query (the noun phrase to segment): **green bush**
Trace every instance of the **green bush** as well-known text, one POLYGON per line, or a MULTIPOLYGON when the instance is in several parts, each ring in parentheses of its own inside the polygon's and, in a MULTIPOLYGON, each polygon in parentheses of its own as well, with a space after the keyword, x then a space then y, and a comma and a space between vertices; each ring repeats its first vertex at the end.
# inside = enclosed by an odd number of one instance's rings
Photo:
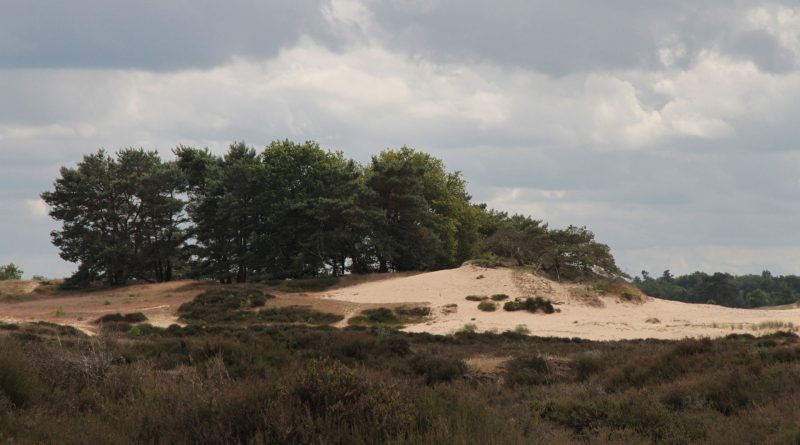
POLYGON ((329 276, 325 277, 319 277, 298 279, 276 280, 267 282, 267 284, 271 285, 274 289, 285 292, 317 292, 326 290, 336 285, 341 281, 339 277, 329 276))
POLYGON ((551 314, 555 312, 555 309, 551 301, 540 297, 529 298, 519 298, 513 301, 506 302, 503 307, 504 310, 509 311, 518 311, 523 310, 534 313, 540 311, 546 314, 551 314))
POLYGON ((99 324, 117 322, 123 322, 133 324, 148 321, 148 317, 144 314, 140 312, 135 313, 129 313, 124 315, 120 313, 104 315, 94 321, 94 324, 99 324))
POLYGON ((431 308, 422 306, 414 307, 402 306, 394 309, 394 312, 398 315, 405 317, 418 318, 430 316, 431 312, 431 308))
POLYGON ((199 295, 192 301, 181 305, 178 310, 184 320, 191 321, 199 321, 212 323, 246 321, 255 317, 247 309, 264 306, 267 299, 274 298, 271 294, 264 294, 261 290, 253 288, 247 288, 229 287, 209 290, 199 295))
POLYGON ((258 312, 257 319, 261 321, 281 323, 303 323, 319 325, 329 324, 341 321, 344 317, 337 314, 328 313, 317 311, 307 307, 295 306, 288 306, 290 307, 270 308, 258 312))
POLYGON ((470 295, 464 298, 469 301, 482 301, 487 299, 489 297, 483 296, 474 295, 470 295))
POLYGON ((496 311, 497 307, 498 306, 494 303, 489 301, 482 301, 478 306, 479 310, 488 312, 492 312, 496 311))
POLYGON ((495 294, 490 297, 493 301, 501 301, 505 300, 510 297, 509 296, 505 294, 495 294))
POLYGON ((351 318, 348 323, 352 325, 397 325, 401 324, 401 320, 397 316, 392 309, 384 307, 380 307, 378 308, 363 310, 360 315, 351 318))
POLYGON ((426 383, 430 384, 442 382, 450 382, 463 376, 467 370, 467 366, 463 360, 438 353, 427 352, 415 355, 411 360, 409 364, 412 372, 417 375, 425 378, 426 383))
POLYGON ((526 326, 528 325, 521 324, 516 326, 512 332, 516 334, 525 335, 530 334, 530 329, 526 326))

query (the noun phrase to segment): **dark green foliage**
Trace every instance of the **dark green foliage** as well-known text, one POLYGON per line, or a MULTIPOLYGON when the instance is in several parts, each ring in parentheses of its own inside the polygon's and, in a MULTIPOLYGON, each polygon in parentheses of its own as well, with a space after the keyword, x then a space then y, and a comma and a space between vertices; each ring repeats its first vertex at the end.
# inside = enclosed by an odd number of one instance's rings
POLYGON ((362 324, 369 325, 379 325, 383 324, 392 325, 396 325, 401 323, 400 318, 396 315, 392 309, 383 307, 372 309, 363 310, 359 316, 353 317, 349 320, 349 324, 356 325, 362 324))
POLYGON ((450 382, 463 376, 467 369, 466 365, 463 360, 453 357, 436 353, 429 352, 415 355, 410 362, 410 368, 413 373, 417 375, 425 378, 426 383, 430 384, 444 382, 450 382))
POLYGON ((122 314, 119 313, 113 314, 108 314, 101 317, 94 321, 95 324, 111 323, 116 322, 124 322, 133 324, 147 321, 148 319, 146 315, 140 312, 136 313, 122 314))
POLYGON ((468 301, 481 301, 487 299, 487 297, 486 296, 470 295, 464 298, 468 301))
POLYGON ((421 270, 457 266, 474 255, 478 240, 478 220, 479 210, 470 203, 471 198, 466 192, 465 182, 458 173, 447 173, 442 162, 428 154, 404 147, 398 150, 386 150, 373 157, 366 173, 366 184, 372 194, 372 203, 380 212, 372 234, 374 241, 374 253, 380 271, 397 270, 421 270))
POLYGON ((488 312, 492 312, 496 311, 497 307, 496 303, 495 303, 488 301, 482 301, 482 302, 478 304, 478 309, 482 311, 488 312))
POLYGON ((95 154, 85 156, 76 168, 63 167, 52 191, 42 193, 41 197, 51 208, 50 215, 62 223, 62 229, 52 232, 52 242, 59 248, 61 257, 68 261, 78 263, 78 270, 67 283, 78 284, 101 278, 111 285, 121 285, 133 278, 155 281, 170 281, 179 258, 180 248, 186 236, 182 229, 184 202, 178 197, 183 180, 174 164, 162 162, 157 152, 149 152, 139 149, 125 149, 117 152, 113 158, 101 150, 95 154))
POLYGON ((17 266, 13 262, 5 265, 0 265, 0 281, 9 280, 20 280, 23 275, 23 271, 17 266))
POLYGON ((737 276, 718 272, 711 275, 701 272, 680 276, 673 276, 667 269, 659 278, 652 278, 647 271, 642 271, 642 276, 635 278, 634 283, 645 293, 654 297, 691 303, 716 304, 731 307, 756 307, 791 304, 800 300, 800 277, 792 275, 775 277, 767 270, 758 275, 754 274, 737 276))
POLYGON ((270 285, 276 290, 286 292, 313 292, 326 290, 336 285, 340 282, 340 277, 331 276, 327 277, 321 277, 302 279, 292 279, 272 281, 265 282, 270 285))
POLYGON ((505 300, 509 298, 509 296, 505 294, 495 294, 491 296, 491 300, 496 301, 501 301, 505 300))
POLYGON ((352 317, 348 320, 348 325, 365 327, 374 326, 384 326, 396 328, 401 328, 404 323, 418 323, 425 320, 425 317, 429 316, 431 312, 430 307, 417 307, 399 306, 401 307, 391 308, 381 307, 362 311, 359 315, 352 317))
MULTIPOLYGON (((553 231, 536 219, 489 210, 483 204, 473 205, 460 172, 448 172, 440 159, 408 147, 380 152, 365 167, 314 142, 297 143, 286 140, 271 142, 262 152, 241 142, 232 143, 224 155, 218 156, 205 149, 181 146, 174 149, 175 161, 163 162, 156 152, 130 149, 119 150, 114 158, 101 151, 84 157, 76 168, 63 168, 53 190, 41 195, 52 208, 51 216, 63 224, 51 237, 65 260, 78 263, 78 270, 64 285, 71 288, 104 278, 109 285, 120 285, 130 280, 166 281, 176 277, 213 278, 221 283, 268 282, 287 292, 324 290, 339 283, 337 278, 349 273, 430 270, 457 266, 479 254, 486 265, 499 266, 508 258, 561 279, 584 279, 599 276, 622 276, 606 246, 595 241, 593 233, 582 226, 553 231)), ((758 301, 763 295, 753 294, 749 300, 758 301)))
POLYGON ((395 313, 402 317, 413 318, 418 318, 430 316, 431 312, 431 308, 422 306, 411 307, 405 306, 395 307, 394 310, 395 313))
POLYGON ((270 308, 262 310, 257 313, 257 319, 261 321, 279 323, 303 323, 317 325, 325 325, 341 321, 344 317, 340 315, 317 311, 306 307, 296 306, 290 306, 288 307, 282 307, 270 308))
POLYGON ((544 271, 556 279, 580 280, 600 277, 622 277, 626 276, 616 265, 608 246, 597 242, 593 233, 585 227, 570 226, 566 229, 550 229, 542 221, 521 215, 514 215, 509 217, 506 213, 493 210, 484 211, 482 232, 486 238, 483 248, 485 256, 492 255, 498 257, 511 258, 520 266, 531 266, 535 269, 544 271))
POLYGON ((255 314, 247 309, 264 306, 267 299, 275 297, 254 288, 218 288, 220 289, 209 290, 199 295, 191 302, 185 303, 179 307, 178 311, 183 319, 190 321, 199 321, 211 323, 244 321, 252 318, 255 314))
POLYGON ((518 311, 523 310, 534 313, 537 312, 542 312, 546 314, 551 314, 555 312, 555 309, 550 300, 539 297, 529 298, 518 298, 513 301, 506 302, 503 306, 503 309, 507 311, 518 311))

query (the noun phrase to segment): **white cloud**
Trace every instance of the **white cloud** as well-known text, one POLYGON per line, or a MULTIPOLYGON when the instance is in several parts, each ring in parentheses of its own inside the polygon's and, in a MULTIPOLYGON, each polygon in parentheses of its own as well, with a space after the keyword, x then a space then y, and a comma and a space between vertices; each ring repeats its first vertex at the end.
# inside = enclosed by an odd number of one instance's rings
MULTIPOLYGON (((0 69, 0 178, 8 201, 49 188, 59 164, 77 162, 83 154, 102 147, 112 150, 129 145, 165 151, 180 143, 210 147, 218 152, 235 139, 262 146, 274 138, 316 139, 325 147, 344 149, 349 156, 364 160, 379 149, 407 144, 440 155, 450 167, 462 168, 476 196, 505 211, 528 213, 557 225, 585 224, 622 253, 625 264, 671 262, 655 245, 707 245, 727 241, 732 245, 749 236, 755 244, 768 239, 754 228, 768 226, 779 233, 781 224, 800 218, 793 200, 800 196, 796 175, 798 143, 796 123, 800 118, 800 71, 771 72, 744 54, 728 55, 717 27, 698 37, 667 18, 652 33, 652 54, 640 54, 644 62, 633 62, 598 53, 582 60, 579 49, 548 43, 560 58, 576 58, 554 70, 526 59, 501 64, 486 54, 498 48, 490 45, 475 52, 458 52, 444 42, 425 40, 442 9, 431 2, 396 0, 391 4, 413 21, 396 27, 415 43, 404 47, 375 9, 382 4, 372 1, 332 0, 316 5, 331 33, 308 35, 281 44, 281 51, 264 53, 231 48, 216 66, 190 64, 169 72, 141 69, 0 69), (769 148, 794 150, 795 171, 790 159, 766 156, 769 148), (434 15, 413 22, 422 9, 434 15), (26 195, 15 192, 25 184, 26 195)), ((800 58, 798 10, 770 5, 728 13, 732 36, 754 29, 763 31, 800 58)), ((787 252, 800 250, 789 236, 785 250, 741 251, 742 263, 730 267, 757 267, 757 252, 777 261, 790 261, 787 252)), ((47 216, 40 200, 25 201, 24 215, 6 215, 8 226, 26 230, 30 218, 47 216)), ((702 261, 687 248, 683 263, 686 268, 712 265, 713 255, 702 261)), ((625 40, 602 26, 591 33, 609 33, 608 45, 625 40)), ((619 52, 635 52, 650 46, 621 44, 619 52)), ((46 240, 50 228, 42 223, 36 237, 46 240)), ((519 48, 539 43, 519 40, 519 48)), ((516 10, 530 11, 521 1, 516 10)), ((553 5, 551 16, 561 16, 553 5)), ((581 43, 589 34, 576 36, 581 43)))
POLYGON ((25 207, 29 216, 35 219, 44 219, 48 218, 49 209, 46 203, 40 199, 30 199, 25 201, 25 207))

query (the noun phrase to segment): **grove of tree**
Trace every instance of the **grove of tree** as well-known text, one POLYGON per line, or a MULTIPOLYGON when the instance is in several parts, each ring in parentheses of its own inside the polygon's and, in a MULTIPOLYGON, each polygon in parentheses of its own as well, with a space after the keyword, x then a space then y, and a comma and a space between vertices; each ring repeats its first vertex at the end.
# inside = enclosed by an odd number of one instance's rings
POLYGON ((792 275, 784 276, 773 276, 768 270, 758 274, 752 274, 736 276, 719 272, 711 274, 699 272, 674 277, 670 271, 666 269, 661 276, 654 278, 646 271, 642 271, 642 276, 634 278, 634 283, 644 292, 654 297, 692 303, 709 303, 732 307, 757 307, 792 304, 800 300, 800 277, 792 275))
POLYGON ((521 266, 530 266, 557 279, 571 280, 623 276, 606 245, 596 242, 593 233, 584 227, 552 229, 539 220, 489 209, 485 205, 473 203, 460 172, 447 171, 441 159, 407 147, 379 152, 365 166, 343 156, 342 152, 326 150, 314 142, 297 143, 286 140, 272 142, 261 152, 243 143, 233 143, 221 157, 206 149, 182 146, 173 149, 174 160, 163 161, 157 152, 127 148, 111 154, 103 150, 87 155, 74 167, 63 167, 51 190, 41 195, 62 227, 51 235, 63 259, 78 264, 78 270, 67 283, 76 285, 102 280, 111 285, 121 285, 131 280, 166 281, 179 277, 212 279, 227 283, 359 273, 441 269, 457 266, 478 256, 493 262, 506 257, 521 266))

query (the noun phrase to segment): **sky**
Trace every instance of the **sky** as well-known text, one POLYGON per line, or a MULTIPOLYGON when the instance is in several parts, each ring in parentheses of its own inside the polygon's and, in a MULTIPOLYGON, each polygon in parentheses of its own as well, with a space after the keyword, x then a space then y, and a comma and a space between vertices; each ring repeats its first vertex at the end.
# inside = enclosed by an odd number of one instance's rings
POLYGON ((364 163, 381 149, 409 146, 441 157, 448 169, 462 171, 474 200, 504 211, 528 214, 553 226, 586 225, 611 249, 622 269, 633 275, 641 271, 706 272, 800 274, 800 4, 796 1, 679 0, 667 1, 600 0, 499 0, 491 2, 471 0, 228 0, 70 0, 0 0, 0 264, 16 262, 28 275, 66 276, 76 268, 60 259, 48 236, 57 226, 38 194, 51 188, 61 165, 74 166, 85 153, 131 147, 159 150, 168 159, 177 144, 205 147, 222 154, 233 140, 264 148, 273 139, 312 140, 364 163))

